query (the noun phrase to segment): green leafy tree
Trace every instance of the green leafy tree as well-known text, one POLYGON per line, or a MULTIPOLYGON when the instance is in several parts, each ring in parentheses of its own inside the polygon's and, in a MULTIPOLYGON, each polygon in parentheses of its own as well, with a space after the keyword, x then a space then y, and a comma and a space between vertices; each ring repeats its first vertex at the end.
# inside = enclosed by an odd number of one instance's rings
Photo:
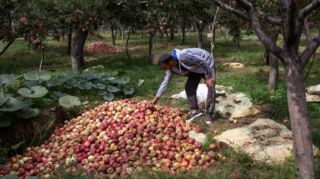
MULTIPOLYGON (((303 178, 315 178, 315 174, 312 143, 311 138, 311 131, 309 125, 309 119, 305 93, 304 76, 303 72, 306 65, 320 44, 320 32, 316 34, 308 44, 301 54, 298 53, 301 35, 306 24, 306 18, 314 16, 319 18, 319 14, 320 1, 316 0, 305 0, 297 1, 291 0, 263 1, 261 0, 252 2, 252 4, 244 0, 235 0, 240 7, 231 7, 218 0, 212 0, 216 5, 229 12, 249 22, 255 33, 264 46, 278 58, 283 63, 285 71, 285 76, 287 88, 287 94, 290 117, 291 127, 294 139, 294 156, 295 162, 299 169, 299 175, 303 178), (270 24, 274 22, 280 21, 280 28, 283 34, 284 40, 284 46, 281 48, 269 37, 267 32, 262 27, 264 17, 265 16, 270 24), (261 10, 274 4, 279 7, 280 13, 280 18, 275 18, 276 15, 267 14, 261 10)), ((315 28, 319 28, 319 24, 317 24, 315 28)))

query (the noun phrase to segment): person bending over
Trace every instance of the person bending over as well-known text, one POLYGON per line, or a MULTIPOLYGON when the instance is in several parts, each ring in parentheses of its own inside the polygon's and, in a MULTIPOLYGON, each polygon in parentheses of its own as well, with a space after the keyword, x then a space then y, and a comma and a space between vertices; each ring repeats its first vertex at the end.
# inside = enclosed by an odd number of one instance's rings
POLYGON ((205 122, 208 124, 212 124, 212 119, 213 111, 215 107, 215 80, 216 82, 215 73, 215 66, 214 59, 209 52, 199 48, 188 48, 183 50, 175 49, 173 50, 172 54, 162 54, 159 60, 159 64, 166 72, 163 82, 162 82, 154 99, 150 103, 154 106, 167 88, 174 74, 188 77, 187 81, 185 85, 185 89, 190 107, 193 110, 190 116, 187 120, 187 122, 191 122, 195 118, 202 115, 202 113, 199 109, 196 92, 199 84, 201 80, 201 78, 205 79, 205 82, 208 88, 208 93, 207 97, 205 122))

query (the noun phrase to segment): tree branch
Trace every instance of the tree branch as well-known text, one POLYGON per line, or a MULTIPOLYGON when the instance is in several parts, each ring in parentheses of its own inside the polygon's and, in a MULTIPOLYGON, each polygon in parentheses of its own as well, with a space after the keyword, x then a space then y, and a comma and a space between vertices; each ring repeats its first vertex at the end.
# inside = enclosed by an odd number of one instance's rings
MULTIPOLYGON (((297 7, 294 0, 290 0, 289 5, 288 13, 287 32, 286 36, 287 38, 286 40, 288 48, 289 47, 291 43, 292 45, 295 39, 295 31, 296 33, 295 24, 295 19, 296 15, 295 14, 297 10, 297 7)), ((303 22, 303 17, 302 20, 301 27, 303 22)))
POLYGON ((244 8, 247 12, 247 14, 251 20, 251 25, 252 27, 259 39, 265 47, 269 50, 283 62, 284 64, 288 56, 286 53, 282 53, 285 52, 279 47, 264 33, 257 17, 252 6, 247 1, 243 0, 236 0, 238 4, 244 8))
POLYGON ((199 23, 201 21, 196 18, 194 13, 188 8, 186 10, 188 11, 192 18, 196 23, 199 23))
POLYGON ((315 54, 315 52, 320 45, 320 31, 312 40, 308 42, 308 44, 306 48, 303 52, 300 57, 301 63, 302 68, 304 68, 307 63, 311 57, 314 52, 315 54))
POLYGON ((304 21, 304 25, 307 41, 308 42, 310 42, 312 39, 310 31, 310 29, 307 18, 305 18, 304 21))
POLYGON ((280 8, 282 12, 287 12, 288 8, 289 5, 287 0, 280 0, 278 1, 281 5, 281 7, 280 8))
MULTIPOLYGON (((271 17, 267 17, 268 22, 275 25, 281 25, 282 19, 276 19, 271 17)), ((255 7, 255 11, 260 15, 265 15, 261 10, 259 7, 255 7)))
POLYGON ((17 11, 21 8, 21 5, 18 6, 18 7, 11 12, 10 17, 12 19, 14 19, 14 16, 17 11))
POLYGON ((0 56, 6 51, 15 40, 14 38, 13 40, 9 41, 5 47, 0 51, 0 56))
POLYGON ((310 13, 314 10, 320 7, 320 0, 315 0, 310 4, 308 5, 299 12, 296 22, 295 28, 294 41, 288 44, 293 44, 293 46, 296 52, 298 52, 299 43, 302 32, 302 29, 305 22, 305 19, 309 13, 310 13))
POLYGON ((316 0, 312 1, 312 3, 303 8, 300 12, 298 16, 306 17, 306 16, 314 10, 315 10, 320 7, 320 0, 316 0))
POLYGON ((223 3, 219 0, 212 0, 214 4, 215 4, 220 7, 226 11, 235 15, 248 21, 250 21, 250 19, 246 13, 240 11, 235 9, 230 6, 227 5, 223 3))

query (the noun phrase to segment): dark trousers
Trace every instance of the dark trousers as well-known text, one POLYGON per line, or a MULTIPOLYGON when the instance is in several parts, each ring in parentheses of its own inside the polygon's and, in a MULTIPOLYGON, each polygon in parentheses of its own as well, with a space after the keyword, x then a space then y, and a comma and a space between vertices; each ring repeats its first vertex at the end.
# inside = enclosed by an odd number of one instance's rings
MULTIPOLYGON (((205 75, 204 74, 200 74, 191 72, 188 74, 188 78, 187 81, 185 85, 185 89, 187 96, 188 101, 191 109, 195 110, 199 109, 198 103, 197 100, 197 96, 196 92, 199 84, 201 80, 201 78, 205 79, 205 75)), ((212 86, 207 85, 208 89, 207 99, 206 108, 206 114, 209 115, 213 115, 213 111, 215 107, 215 101, 216 95, 215 86, 211 87, 212 86)))

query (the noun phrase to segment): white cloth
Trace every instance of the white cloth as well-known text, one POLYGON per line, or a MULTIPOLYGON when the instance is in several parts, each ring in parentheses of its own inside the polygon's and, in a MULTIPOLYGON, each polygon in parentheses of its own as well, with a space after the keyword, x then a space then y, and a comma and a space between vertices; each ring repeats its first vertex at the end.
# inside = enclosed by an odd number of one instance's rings
MULTIPOLYGON (((198 88, 197 89, 197 98, 199 102, 203 102, 207 99, 208 89, 206 85, 204 84, 199 84, 198 88)), ((173 95, 172 94, 172 98, 179 99, 187 99, 187 96, 185 90, 177 94, 173 95)), ((216 93, 227 93, 224 90, 220 91, 216 90, 216 93)))

